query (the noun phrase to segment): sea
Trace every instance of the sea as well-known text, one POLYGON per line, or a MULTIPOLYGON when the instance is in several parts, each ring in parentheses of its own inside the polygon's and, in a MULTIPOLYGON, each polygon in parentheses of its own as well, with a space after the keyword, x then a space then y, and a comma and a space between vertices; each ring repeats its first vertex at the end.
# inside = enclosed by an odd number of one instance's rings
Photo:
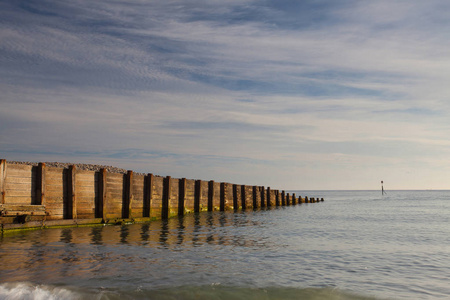
POLYGON ((4 234, 0 239, 0 299, 233 299, 356 299, 450 299, 450 191, 389 191, 383 196, 380 191, 290 191, 302 196, 325 198, 324 202, 241 211, 207 212, 143 224, 45 229, 4 234))

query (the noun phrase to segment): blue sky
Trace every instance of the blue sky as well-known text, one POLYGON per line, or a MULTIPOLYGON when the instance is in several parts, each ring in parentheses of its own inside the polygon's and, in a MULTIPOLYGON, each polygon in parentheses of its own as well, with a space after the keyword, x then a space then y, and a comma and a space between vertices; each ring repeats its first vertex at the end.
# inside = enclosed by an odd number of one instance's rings
POLYGON ((380 189, 380 181, 384 179, 386 189, 450 189, 450 18, 450 1, 330 1, 226 1, 60 0, 0 1, 0 156, 8 160, 101 163, 154 174, 264 186, 281 189, 380 189))

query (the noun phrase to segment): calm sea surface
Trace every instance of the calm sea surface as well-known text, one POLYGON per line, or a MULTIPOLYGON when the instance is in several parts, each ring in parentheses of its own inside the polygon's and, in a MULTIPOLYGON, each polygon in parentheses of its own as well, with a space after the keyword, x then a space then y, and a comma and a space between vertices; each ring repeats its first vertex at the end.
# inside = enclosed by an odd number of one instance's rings
POLYGON ((390 191, 383 197, 380 191, 296 191, 297 196, 325 197, 325 202, 253 211, 204 213, 147 224, 38 230, 3 236, 0 240, 0 299, 450 299, 450 191, 390 191))

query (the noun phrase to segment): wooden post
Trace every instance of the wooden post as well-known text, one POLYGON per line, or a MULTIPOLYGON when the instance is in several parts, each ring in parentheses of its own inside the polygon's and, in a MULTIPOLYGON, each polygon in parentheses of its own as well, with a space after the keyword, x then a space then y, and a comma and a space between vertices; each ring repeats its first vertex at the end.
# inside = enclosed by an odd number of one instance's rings
POLYGON ((271 190, 269 186, 267 189, 267 195, 266 200, 267 198, 267 202, 266 206, 269 207, 271 206, 271 190))
POLYGON ((288 192, 286 195, 286 205, 289 206, 291 205, 290 199, 290 195, 288 192))
POLYGON ((279 190, 277 190, 275 191, 275 195, 276 199, 275 197, 275 202, 276 206, 280 206, 280 195, 279 190))
POLYGON ((99 196, 101 200, 101 205, 98 207, 101 207, 101 214, 104 224, 107 220, 107 217, 106 219, 107 213, 107 183, 106 185, 107 177, 107 171, 104 167, 100 170, 99 183, 100 191, 99 196))
POLYGON ((252 195, 253 203, 253 207, 256 208, 258 207, 257 200, 257 193, 259 190, 259 188, 257 186, 253 186, 252 189, 252 195))
POLYGON ((179 189, 178 214, 179 216, 183 216, 185 212, 185 208, 186 190, 186 186, 187 182, 186 178, 181 178, 183 179, 179 180, 179 189))
POLYGON ((265 201, 266 203, 265 198, 265 188, 263 185, 261 188, 261 207, 265 207, 266 206, 265 201))
POLYGON ((202 194, 201 187, 201 180, 196 180, 195 183, 194 201, 194 212, 199 212, 200 210, 200 206, 202 194))
POLYGON ((170 200, 169 202, 170 197, 171 185, 171 176, 166 176, 164 179, 163 184, 163 188, 162 207, 161 217, 164 221, 164 219, 168 219, 169 215, 169 206, 170 200))
POLYGON ((309 203, 309 200, 307 196, 305 196, 305 203, 309 203))
POLYGON ((236 210, 239 208, 238 202, 237 189, 237 185, 235 184, 233 184, 233 209, 236 210))
POLYGON ((295 193, 293 193, 292 196, 292 205, 296 205, 297 203, 297 199, 295 193))
POLYGON ((45 205, 45 195, 46 191, 45 186, 45 175, 46 167, 45 163, 39 163, 38 167, 37 182, 37 199, 38 205, 45 205))
POLYGON ((242 209, 246 209, 246 190, 245 185, 241 185, 241 201, 242 209))
POLYGON ((281 205, 284 206, 286 205, 285 194, 285 192, 284 189, 281 193, 281 205))
POLYGON ((220 211, 225 211, 225 204, 226 188, 226 183, 222 182, 220 185, 220 211))
POLYGON ((0 182, 1 204, 5 204, 6 194, 6 186, 5 182, 6 180, 6 176, 7 164, 5 159, 1 159, 0 162, 0 182))
POLYGON ((69 195, 68 200, 70 204, 69 207, 71 208, 69 212, 68 213, 68 218, 75 219, 77 219, 77 207, 76 186, 76 166, 74 165, 70 165, 68 169, 68 197, 69 195))
POLYGON ((214 182, 212 179, 210 182, 209 180, 208 191, 208 211, 213 211, 213 207, 214 189, 214 182))
POLYGON ((145 179, 144 180, 144 186, 145 191, 144 194, 143 213, 143 217, 150 217, 152 200, 153 196, 153 191, 154 177, 152 173, 148 173, 145 179))
POLYGON ((126 189, 125 194, 124 213, 123 218, 131 218, 133 217, 132 208, 132 204, 134 196, 133 195, 133 171, 129 170, 128 170, 126 176, 126 185, 125 183, 126 189))

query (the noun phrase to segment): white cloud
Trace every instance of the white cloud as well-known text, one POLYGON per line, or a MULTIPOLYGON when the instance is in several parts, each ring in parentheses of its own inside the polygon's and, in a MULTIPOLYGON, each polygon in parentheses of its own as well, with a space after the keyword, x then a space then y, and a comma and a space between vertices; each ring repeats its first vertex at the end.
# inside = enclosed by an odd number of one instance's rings
MULTIPOLYGON (((145 168, 156 167, 162 173, 174 176, 195 177, 293 188, 296 181, 290 174, 308 174, 304 188, 370 188, 374 174, 368 174, 367 169, 377 169, 376 177, 387 173, 399 175, 419 167, 427 175, 443 176, 438 163, 448 157, 450 101, 449 75, 450 57, 447 51, 450 41, 446 35, 450 24, 445 17, 445 1, 356 2, 326 12, 320 23, 297 27, 282 9, 251 1, 192 2, 170 1, 150 3, 146 1, 108 2, 60 1, 47 16, 20 9, 12 2, 2 4, 4 20, 0 28, 0 87, 2 91, 0 118, 0 152, 6 153, 7 159, 29 155, 28 160, 56 157, 87 159, 145 168), (250 18, 250 12, 259 14, 266 19, 250 18), (93 158, 78 153, 92 153, 93 158)), ((408 185, 406 176, 397 186, 412 188, 425 186, 408 185)), ((444 189, 450 187, 437 179, 444 189)), ((38 9, 48 9, 36 2, 38 9)))

